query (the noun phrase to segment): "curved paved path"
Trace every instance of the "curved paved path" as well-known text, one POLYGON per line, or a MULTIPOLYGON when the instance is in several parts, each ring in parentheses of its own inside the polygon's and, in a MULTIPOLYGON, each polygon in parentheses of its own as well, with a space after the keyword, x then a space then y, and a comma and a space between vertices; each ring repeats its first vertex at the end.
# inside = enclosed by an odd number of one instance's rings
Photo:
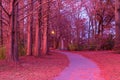
POLYGON ((80 55, 71 53, 69 52, 59 52, 64 54, 67 55, 68 58, 70 62, 69 66, 65 69, 63 71, 59 76, 54 79, 55 80, 106 80, 102 78, 101 78, 100 74, 100 70, 96 64, 97 63, 95 63, 89 59, 86 58, 80 55))

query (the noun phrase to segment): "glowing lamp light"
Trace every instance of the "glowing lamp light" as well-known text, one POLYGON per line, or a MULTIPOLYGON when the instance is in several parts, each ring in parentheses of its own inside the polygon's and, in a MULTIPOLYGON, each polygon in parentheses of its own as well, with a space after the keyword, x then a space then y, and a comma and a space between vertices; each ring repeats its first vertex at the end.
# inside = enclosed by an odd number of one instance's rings
POLYGON ((51 31, 51 34, 55 34, 55 31, 51 31))

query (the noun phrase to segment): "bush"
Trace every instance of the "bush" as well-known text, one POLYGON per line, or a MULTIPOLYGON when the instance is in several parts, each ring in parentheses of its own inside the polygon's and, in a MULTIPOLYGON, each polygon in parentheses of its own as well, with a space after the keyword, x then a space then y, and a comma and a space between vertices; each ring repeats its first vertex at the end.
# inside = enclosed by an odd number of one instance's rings
POLYGON ((5 59, 6 55, 5 57, 6 50, 5 47, 1 47, 0 50, 0 59, 5 59))
POLYGON ((68 46, 68 50, 73 51, 77 50, 78 48, 77 44, 69 44, 68 46))
POLYGON ((87 49, 87 45, 85 44, 79 44, 78 47, 77 51, 78 49, 78 51, 85 50, 87 49))
POLYGON ((85 49, 86 47, 86 45, 80 44, 69 44, 68 49, 68 50, 73 51, 80 51, 85 49))
POLYGON ((26 54, 26 50, 24 45, 21 44, 18 46, 18 50, 19 56, 25 56, 26 54))
POLYGON ((108 38, 104 39, 103 43, 101 45, 101 49, 104 50, 112 50, 114 46, 114 40, 111 34, 108 38))
POLYGON ((111 34, 107 35, 105 35, 101 37, 96 38, 95 40, 90 42, 88 46, 88 50, 109 50, 113 49, 114 45, 114 38, 112 37, 115 37, 111 34))
POLYGON ((114 45, 114 41, 108 40, 106 40, 105 43, 102 44, 101 47, 102 50, 109 50, 113 49, 114 45))
POLYGON ((115 53, 119 53, 120 55, 120 51, 119 47, 120 49, 120 44, 116 45, 115 46, 113 49, 115 52, 115 53))
POLYGON ((91 44, 88 46, 88 50, 93 51, 91 50, 96 50, 97 49, 97 45, 93 44, 91 44))

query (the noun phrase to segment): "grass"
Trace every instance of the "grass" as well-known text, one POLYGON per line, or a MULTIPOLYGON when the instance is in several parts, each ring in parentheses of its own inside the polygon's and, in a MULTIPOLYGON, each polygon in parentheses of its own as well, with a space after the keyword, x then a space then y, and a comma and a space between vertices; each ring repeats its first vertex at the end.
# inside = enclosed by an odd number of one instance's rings
POLYGON ((0 47, 0 60, 1 60, 5 59, 6 55, 5 57, 6 49, 5 47, 0 47))

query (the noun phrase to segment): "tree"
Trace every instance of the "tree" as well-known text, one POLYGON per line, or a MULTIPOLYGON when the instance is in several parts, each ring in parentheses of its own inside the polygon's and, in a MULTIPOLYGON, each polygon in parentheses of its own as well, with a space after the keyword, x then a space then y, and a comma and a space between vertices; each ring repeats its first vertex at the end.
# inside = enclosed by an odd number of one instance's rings
POLYGON ((43 31, 42 35, 43 33, 42 40, 42 55, 47 54, 47 50, 48 52, 47 48, 48 50, 47 46, 48 48, 47 41, 48 36, 47 38, 48 28, 48 22, 47 24, 48 20, 48 11, 47 13, 48 7, 48 0, 43 0, 43 6, 42 4, 43 13, 42 11, 43 15, 42 17, 43 21, 43 31))
MULTIPOLYGON (((2 8, 0 6, 0 42, 3 47, 3 31, 2 18, 2 8)), ((2 0, 0 0, 0 5, 2 5, 2 0)))
POLYGON ((36 32, 35 35, 36 33, 35 44, 35 51, 34 56, 39 56, 41 51, 41 34, 42 20, 42 0, 39 0, 39 3, 40 7, 39 5, 38 16, 38 25, 36 27, 36 32))
POLYGON ((16 62, 19 60, 18 57, 18 47, 17 40, 18 42, 17 33, 18 19, 18 5, 17 1, 13 0, 11 0, 9 3, 10 8, 8 13, 7 11, 6 11, 2 5, 1 4, 2 9, 3 7, 4 13, 5 11, 9 19, 9 29, 10 27, 9 40, 8 38, 9 42, 9 43, 7 47, 8 47, 8 52, 10 56, 7 57, 11 57, 12 60, 16 62))
POLYGON ((115 0, 115 20, 116 24, 115 22, 116 28, 116 32, 115 45, 115 49, 119 50, 120 48, 120 1, 119 0, 115 0))
POLYGON ((27 42, 27 55, 32 55, 32 50, 33 46, 32 45, 33 41, 32 40, 33 36, 32 35, 33 23, 33 0, 29 1, 31 2, 30 11, 32 12, 30 16, 29 17, 30 20, 29 21, 30 23, 28 27, 28 33, 27 34, 28 36, 27 39, 28 37, 27 42))

